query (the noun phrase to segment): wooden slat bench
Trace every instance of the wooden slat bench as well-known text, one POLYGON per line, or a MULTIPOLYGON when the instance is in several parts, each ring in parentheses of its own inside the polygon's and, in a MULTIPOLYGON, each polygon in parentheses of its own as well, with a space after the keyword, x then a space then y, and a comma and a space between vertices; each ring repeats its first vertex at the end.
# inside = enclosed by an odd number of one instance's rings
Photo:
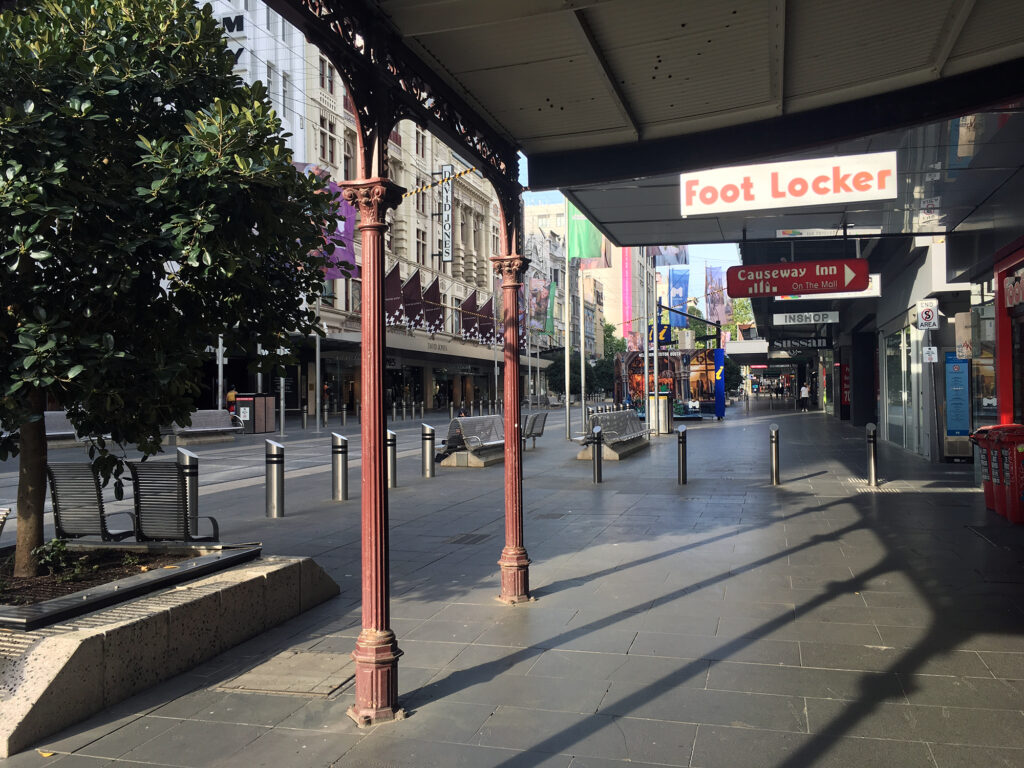
POLYGON ((2 534, 5 524, 10 515, 12 510, 9 508, 0 508, 0 534, 2 534))
POLYGON ((503 418, 497 414, 490 416, 460 417, 452 420, 444 446, 444 457, 441 464, 447 467, 485 467, 504 461, 504 429, 503 418))
POLYGON ((98 536, 105 541, 119 541, 134 534, 134 528, 118 530, 109 529, 106 518, 115 514, 132 514, 127 512, 106 513, 99 478, 92 464, 84 462, 70 463, 47 463, 46 470, 50 486, 56 538, 66 539, 88 536, 98 536))
POLYGON ((577 456, 579 460, 592 460, 591 432, 594 426, 601 426, 603 436, 602 459, 616 461, 650 446, 647 428, 640 422, 635 410, 629 410, 592 414, 588 420, 588 434, 579 439, 585 444, 577 456))
POLYGON ((140 541, 168 540, 177 541, 219 541, 219 527, 215 519, 207 516, 202 518, 210 521, 212 528, 212 536, 197 536, 190 532, 190 512, 183 470, 176 462, 161 461, 156 462, 128 462, 133 485, 136 526, 136 538, 140 541))
POLYGON ((212 442, 230 441, 234 439, 234 435, 244 429, 244 425, 239 418, 225 410, 198 410, 192 414, 190 425, 185 426, 174 424, 172 428, 176 444, 181 445, 212 442))
POLYGON ((532 447, 536 448, 536 439, 542 436, 546 422, 547 412, 541 412, 529 415, 524 426, 522 434, 523 449, 525 450, 527 439, 532 439, 532 447))

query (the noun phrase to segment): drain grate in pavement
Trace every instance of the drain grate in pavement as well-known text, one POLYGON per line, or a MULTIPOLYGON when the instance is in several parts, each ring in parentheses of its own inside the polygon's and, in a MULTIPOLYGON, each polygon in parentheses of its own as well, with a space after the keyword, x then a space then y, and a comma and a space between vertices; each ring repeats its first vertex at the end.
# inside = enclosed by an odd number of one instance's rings
POLYGON ((875 487, 868 486, 866 487, 856 487, 855 490, 859 493, 880 493, 897 494, 901 492, 901 490, 897 488, 875 487))
POLYGON ((481 543, 491 537, 490 534, 463 534, 447 539, 445 543, 460 545, 472 545, 481 543))

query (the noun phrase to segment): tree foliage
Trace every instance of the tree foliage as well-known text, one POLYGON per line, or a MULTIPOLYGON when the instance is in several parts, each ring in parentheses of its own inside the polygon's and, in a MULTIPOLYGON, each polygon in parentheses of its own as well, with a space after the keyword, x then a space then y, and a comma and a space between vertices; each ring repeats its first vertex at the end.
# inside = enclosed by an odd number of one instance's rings
POLYGON ((603 328, 604 358, 610 360, 614 361, 615 355, 619 353, 625 353, 627 350, 627 345, 625 339, 617 335, 617 326, 611 323, 605 322, 603 328))
MULTIPOLYGON (((91 452, 105 477, 121 471, 113 447, 134 444, 147 455, 159 450, 159 425, 189 422, 198 395, 197 374, 217 336, 254 357, 257 344, 270 351, 287 346, 288 333, 315 333, 314 315, 303 299, 321 291, 320 225, 334 216, 336 204, 294 168, 278 121, 262 85, 246 86, 232 73, 233 59, 209 5, 199 10, 188 0, 21 0, 0 15, 0 430, 22 433, 17 567, 28 568, 22 545, 22 527, 41 540, 44 447, 41 417, 43 403, 65 409, 81 435, 110 435, 110 440, 95 440, 91 452)), ((9 434, 0 441, 0 460, 19 451, 9 434)), ((283 361, 275 354, 267 357, 267 367, 283 361)))

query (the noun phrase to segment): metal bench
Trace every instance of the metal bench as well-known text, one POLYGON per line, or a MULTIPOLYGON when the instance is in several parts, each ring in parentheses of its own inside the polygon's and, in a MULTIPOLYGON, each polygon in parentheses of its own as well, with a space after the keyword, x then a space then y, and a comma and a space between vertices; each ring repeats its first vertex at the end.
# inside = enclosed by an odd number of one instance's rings
POLYGON ((171 425, 177 446, 195 443, 232 440, 235 433, 244 430, 244 424, 241 419, 225 410, 197 410, 191 416, 191 424, 186 426, 176 424, 171 425))
POLYGON ((526 441, 528 438, 532 439, 532 447, 536 448, 536 439, 542 436, 546 422, 547 412, 529 414, 523 430, 522 437, 524 451, 526 446, 526 441))
POLYGON ((210 521, 212 528, 212 536, 198 536, 191 532, 190 519, 201 519, 189 507, 184 474, 181 466, 174 462, 161 461, 157 462, 128 462, 133 487, 136 525, 136 537, 138 541, 170 540, 175 541, 219 541, 219 526, 213 517, 206 516, 202 518, 210 521))
POLYGON ((10 515, 12 510, 9 508, 0 508, 0 534, 2 534, 3 529, 7 520, 10 515))
POLYGON ((44 411, 44 424, 47 439, 77 439, 77 432, 67 417, 65 411, 44 411))
POLYGON ((588 420, 588 433, 579 440, 584 444, 582 449, 577 455, 577 460, 592 460, 592 430, 594 426, 601 426, 603 439, 602 452, 602 459, 617 461, 650 446, 648 439, 649 431, 641 422, 635 410, 629 410, 591 414, 588 420))
MULTIPOLYGON (((78 462, 74 463, 48 463, 45 467, 51 491, 56 538, 64 539, 88 536, 99 536, 105 541, 118 541, 135 534, 135 528, 124 530, 111 530, 107 523, 108 514, 105 510, 98 474, 91 463, 78 462)), ((132 517, 130 512, 116 512, 109 515, 126 514, 132 517)))
POLYGON ((504 461, 504 428, 503 419, 499 414, 490 416, 460 417, 452 420, 444 446, 444 457, 441 464, 448 467, 485 467, 504 461))

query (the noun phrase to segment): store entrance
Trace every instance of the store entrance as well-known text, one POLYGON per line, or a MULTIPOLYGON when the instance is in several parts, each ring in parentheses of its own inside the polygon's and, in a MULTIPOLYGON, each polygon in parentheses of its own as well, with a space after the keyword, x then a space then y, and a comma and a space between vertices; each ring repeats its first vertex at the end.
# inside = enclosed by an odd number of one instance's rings
POLYGON ((1012 348, 1013 405, 1013 422, 1019 424, 1024 423, 1024 311, 1011 318, 1012 348))

